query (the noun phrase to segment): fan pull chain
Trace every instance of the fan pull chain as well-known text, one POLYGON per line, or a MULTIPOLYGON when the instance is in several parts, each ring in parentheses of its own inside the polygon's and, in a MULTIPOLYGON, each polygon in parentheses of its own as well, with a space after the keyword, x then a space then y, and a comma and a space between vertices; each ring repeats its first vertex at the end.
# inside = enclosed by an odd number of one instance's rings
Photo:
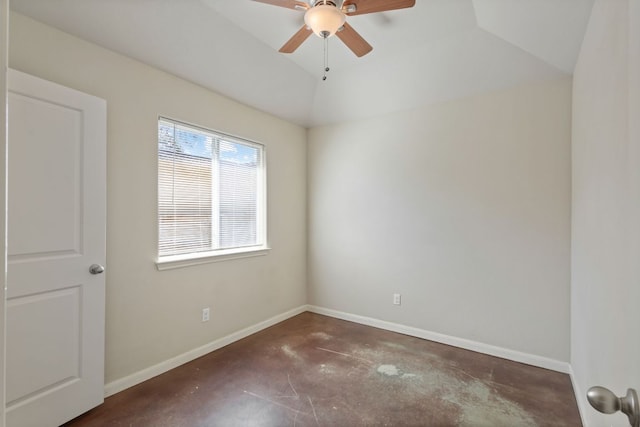
POLYGON ((322 79, 324 82, 327 78, 327 77, 326 73, 330 71, 330 69, 328 65, 329 58, 328 53, 328 37, 324 38, 324 73, 322 79))

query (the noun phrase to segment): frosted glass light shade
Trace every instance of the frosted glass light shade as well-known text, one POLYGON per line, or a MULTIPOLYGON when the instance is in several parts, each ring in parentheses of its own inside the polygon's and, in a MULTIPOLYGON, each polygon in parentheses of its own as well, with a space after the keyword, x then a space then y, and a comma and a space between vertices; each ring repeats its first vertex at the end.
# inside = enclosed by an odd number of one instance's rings
POLYGON ((335 34, 339 28, 343 26, 346 20, 345 14, 334 6, 328 5, 319 5, 314 7, 313 7, 306 12, 304 17, 305 23, 315 34, 322 38, 326 38, 335 34))

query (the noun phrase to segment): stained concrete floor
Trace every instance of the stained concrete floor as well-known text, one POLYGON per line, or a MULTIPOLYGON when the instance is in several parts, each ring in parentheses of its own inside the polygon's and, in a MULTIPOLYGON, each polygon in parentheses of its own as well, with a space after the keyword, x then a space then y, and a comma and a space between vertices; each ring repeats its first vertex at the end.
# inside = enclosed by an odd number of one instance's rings
POLYGON ((460 426, 479 427, 582 426, 569 377, 563 374, 420 339, 310 313, 304 313, 106 399, 103 404, 64 426, 186 426, 460 426))

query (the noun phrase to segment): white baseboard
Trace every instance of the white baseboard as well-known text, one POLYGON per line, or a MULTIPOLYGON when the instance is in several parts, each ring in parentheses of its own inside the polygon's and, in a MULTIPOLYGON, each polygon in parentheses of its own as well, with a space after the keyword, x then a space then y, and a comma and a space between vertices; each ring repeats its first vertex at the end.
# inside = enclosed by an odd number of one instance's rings
POLYGON ((308 311, 315 313, 374 327, 386 330, 433 341, 477 352, 539 367, 563 373, 570 374, 570 363, 504 348, 470 340, 429 331, 417 328, 339 311, 311 305, 306 307, 308 311))
POLYGON ((202 356, 262 330, 301 313, 308 311, 308 306, 303 305, 238 331, 199 347, 157 364, 122 378, 109 383, 105 385, 105 397, 107 397, 143 382, 202 356))
MULTIPOLYGON (((461 338, 446 335, 417 328, 376 319, 311 305, 303 305, 231 334, 152 366, 105 385, 105 397, 110 396, 168 371, 202 356, 299 314, 307 311, 378 328, 433 341, 502 358, 560 372, 569 374, 574 381, 569 363, 503 348, 461 338)), ((578 401, 579 409, 582 415, 584 409, 581 404, 581 400, 577 394, 579 389, 574 382, 573 386, 578 401)))

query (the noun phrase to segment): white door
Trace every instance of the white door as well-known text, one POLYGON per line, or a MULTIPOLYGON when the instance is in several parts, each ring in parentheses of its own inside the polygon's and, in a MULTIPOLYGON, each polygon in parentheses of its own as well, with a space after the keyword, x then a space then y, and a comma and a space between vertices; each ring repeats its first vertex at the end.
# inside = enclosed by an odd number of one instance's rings
POLYGON ((106 194, 106 104, 103 100, 11 69, 8 76, 9 101, 8 244, 7 312, 6 329, 6 411, 8 427, 57 426, 102 403, 104 395, 104 312, 105 274, 90 274, 91 264, 105 265, 106 194))

